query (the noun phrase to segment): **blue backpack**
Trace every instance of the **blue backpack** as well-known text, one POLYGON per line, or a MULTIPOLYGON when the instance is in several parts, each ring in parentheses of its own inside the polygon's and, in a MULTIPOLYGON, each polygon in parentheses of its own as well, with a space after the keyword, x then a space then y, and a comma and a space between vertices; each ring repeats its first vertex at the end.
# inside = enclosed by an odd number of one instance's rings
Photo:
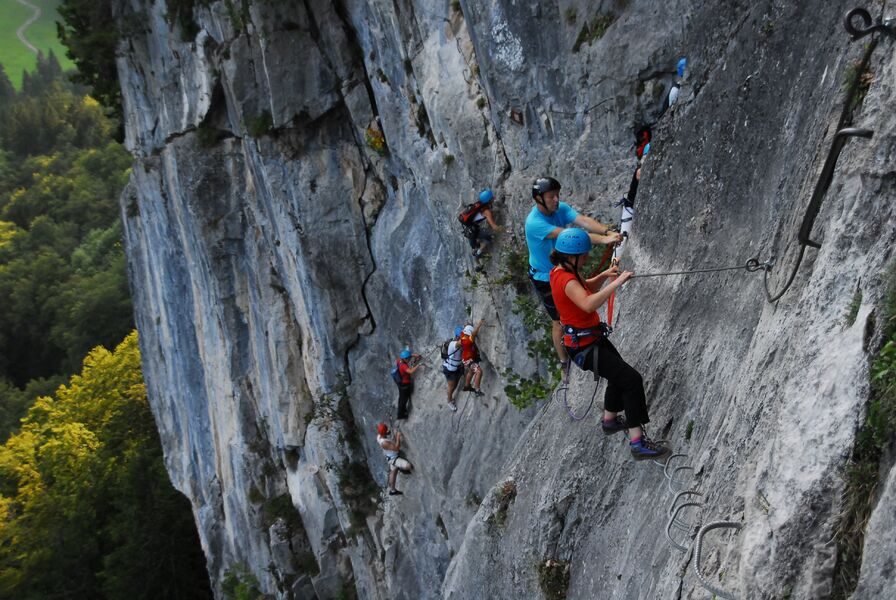
POLYGON ((397 361, 391 370, 390 373, 393 379, 397 385, 402 385, 402 377, 399 368, 399 364, 397 361))

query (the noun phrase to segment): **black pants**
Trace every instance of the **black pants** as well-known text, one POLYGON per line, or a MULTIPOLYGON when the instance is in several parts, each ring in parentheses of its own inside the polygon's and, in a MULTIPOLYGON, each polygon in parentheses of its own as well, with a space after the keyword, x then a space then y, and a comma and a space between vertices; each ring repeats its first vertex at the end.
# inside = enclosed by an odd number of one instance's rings
POLYGON ((402 384, 398 386, 399 391, 397 419, 407 419, 409 414, 410 406, 410 401, 413 390, 413 383, 408 384, 402 384))
POLYGON ((464 235, 467 239, 472 249, 477 249, 480 245, 481 242, 491 242, 493 237, 491 230, 481 226, 480 221, 464 227, 464 235))
POLYGON ((628 424, 633 427, 648 424, 649 420, 642 376, 638 371, 624 361, 618 351, 607 338, 603 337, 599 341, 581 350, 566 348, 575 363, 585 370, 595 371, 595 357, 597 361, 597 375, 607 380, 608 384, 605 392, 604 403, 605 410, 612 412, 624 411, 628 424))

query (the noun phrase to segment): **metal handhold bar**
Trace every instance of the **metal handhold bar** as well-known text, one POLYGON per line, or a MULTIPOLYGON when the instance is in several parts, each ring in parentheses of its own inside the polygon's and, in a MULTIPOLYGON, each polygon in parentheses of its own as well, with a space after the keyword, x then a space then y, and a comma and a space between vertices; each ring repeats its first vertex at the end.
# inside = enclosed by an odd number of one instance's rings
POLYGON ((676 478, 675 475, 680 471, 685 470, 689 470, 694 471, 694 468, 689 466, 681 466, 673 470, 672 476, 668 478, 667 486, 668 490, 672 493, 674 493, 678 490, 673 489, 673 485, 685 485, 685 482, 676 478))
POLYGON ((696 506, 698 507, 703 506, 703 503, 697 502, 688 502, 680 504, 671 516, 667 524, 665 532, 667 538, 672 546, 683 552, 687 552, 688 548, 677 543, 671 536, 671 528, 676 521, 679 512, 682 509, 689 506, 696 506))
POLYGON ((715 521, 707 524, 700 528, 696 538, 694 558, 694 571, 702 586, 707 590, 720 598, 727 600, 737 600, 734 595, 709 583, 702 573, 700 567, 700 561, 702 546, 702 540, 704 535, 711 530, 723 528, 730 528, 738 530, 742 528, 742 524, 729 521, 715 521))
POLYGON ((870 13, 864 8, 854 8, 847 13, 844 20, 844 26, 847 32, 852 36, 853 40, 857 40, 868 35, 875 32, 879 32, 892 35, 896 32, 896 24, 893 19, 884 20, 879 17, 876 22, 872 20, 870 13), (859 17, 862 21, 862 27, 856 27, 854 21, 854 17, 859 17))
POLYGON ((671 479, 671 475, 668 472, 668 467, 672 462, 675 459, 680 457, 687 458, 688 455, 683 453, 674 453, 669 456, 664 464, 663 469, 663 474, 667 479, 671 479))
POLYGON ((702 494, 694 490, 686 490, 676 494, 668 511, 670 516, 672 515, 676 507, 676 503, 683 497, 687 495, 690 495, 702 497, 704 496, 702 494))
POLYGON ((806 210, 804 218, 798 234, 798 240, 801 245, 820 249, 820 244, 811 240, 809 236, 821 206, 822 201, 832 181, 835 167, 842 149, 848 138, 853 137, 871 138, 874 132, 872 130, 857 128, 843 128, 836 133, 820 176, 806 210))

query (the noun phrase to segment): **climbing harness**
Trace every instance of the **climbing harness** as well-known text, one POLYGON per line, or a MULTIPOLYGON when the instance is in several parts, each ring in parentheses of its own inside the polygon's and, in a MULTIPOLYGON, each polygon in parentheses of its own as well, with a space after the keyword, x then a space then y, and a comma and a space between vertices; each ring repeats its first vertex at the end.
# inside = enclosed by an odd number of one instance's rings
POLYGON ((597 326, 589 328, 577 328, 570 325, 562 325, 564 346, 573 349, 579 348, 579 338, 594 339, 583 347, 585 348, 576 354, 575 358, 570 358, 563 367, 564 372, 563 383, 555 390, 555 395, 561 396, 565 408, 572 421, 580 421, 586 418, 593 407, 599 385, 597 370, 598 351, 596 345, 601 339, 612 333, 612 328, 605 323, 601 322, 597 326), (588 356, 592 359, 592 369, 595 379, 594 389, 589 403, 585 411, 581 416, 577 416, 568 402, 568 393, 571 364, 575 362, 583 370, 587 370, 584 363, 588 356), (588 348, 592 348, 589 353, 588 348))

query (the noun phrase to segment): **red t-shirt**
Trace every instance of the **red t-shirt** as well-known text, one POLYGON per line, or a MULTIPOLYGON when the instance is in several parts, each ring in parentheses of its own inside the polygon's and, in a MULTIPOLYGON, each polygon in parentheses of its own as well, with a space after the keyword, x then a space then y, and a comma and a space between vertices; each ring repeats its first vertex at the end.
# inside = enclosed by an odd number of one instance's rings
MULTIPOLYGON (((587 312, 578 307, 574 302, 567 297, 565 290, 568 283, 577 278, 574 274, 560 267, 554 267, 550 273, 550 282, 553 299, 563 325, 569 325, 578 329, 585 329, 596 328, 601 322, 600 317, 597 312, 587 312)), ((595 293, 588 291, 589 296, 595 293)))
POLYGON ((478 360, 478 350, 472 337, 462 333, 460 340, 462 348, 462 361, 473 360, 478 360))
POLYGON ((408 370, 410 366, 403 360, 398 360, 398 370, 401 378, 402 384, 411 384, 411 375, 408 370))

